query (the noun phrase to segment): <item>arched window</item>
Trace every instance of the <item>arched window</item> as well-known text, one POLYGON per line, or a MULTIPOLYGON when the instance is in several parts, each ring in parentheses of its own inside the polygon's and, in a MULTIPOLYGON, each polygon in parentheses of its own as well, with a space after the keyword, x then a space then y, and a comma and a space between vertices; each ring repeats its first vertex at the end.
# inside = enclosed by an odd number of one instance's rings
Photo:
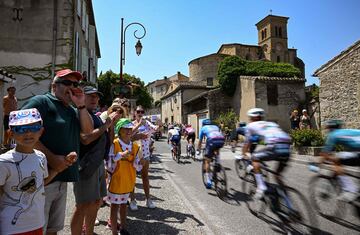
POLYGON ((262 29, 261 34, 261 38, 263 41, 264 37, 264 31, 262 29))
POLYGON ((278 34, 278 28, 279 27, 275 26, 275 35, 277 38, 278 34))
POLYGON ((267 36, 267 29, 265 28, 264 33, 265 39, 267 36))
POLYGON ((282 37, 282 29, 283 28, 279 27, 279 31, 278 34, 279 32, 279 37, 282 37))
POLYGON ((280 56, 277 56, 277 62, 281 62, 281 60, 280 56))

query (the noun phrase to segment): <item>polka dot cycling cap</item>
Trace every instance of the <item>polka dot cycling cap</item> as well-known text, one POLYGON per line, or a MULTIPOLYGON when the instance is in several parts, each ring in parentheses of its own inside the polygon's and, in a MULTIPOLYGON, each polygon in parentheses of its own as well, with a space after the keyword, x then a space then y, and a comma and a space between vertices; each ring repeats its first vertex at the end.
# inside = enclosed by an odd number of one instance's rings
POLYGON ((10 112, 9 119, 9 126, 17 126, 26 125, 38 122, 41 122, 42 125, 42 120, 41 116, 39 112, 36 108, 31 108, 33 109, 27 109, 14 111, 10 112))

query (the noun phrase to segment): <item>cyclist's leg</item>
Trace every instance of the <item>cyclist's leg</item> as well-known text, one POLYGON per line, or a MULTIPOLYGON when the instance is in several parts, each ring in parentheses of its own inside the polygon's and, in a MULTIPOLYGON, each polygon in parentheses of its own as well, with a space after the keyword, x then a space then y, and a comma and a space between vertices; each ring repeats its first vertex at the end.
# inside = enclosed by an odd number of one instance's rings
POLYGON ((207 182, 207 188, 211 188, 212 182, 212 176, 210 170, 210 164, 213 151, 213 149, 211 147, 211 140, 209 139, 206 140, 205 152, 204 161, 204 165, 207 182))
POLYGON ((252 162, 254 169, 254 173, 257 184, 257 190, 255 195, 256 196, 254 197, 259 199, 263 197, 264 191, 267 191, 267 187, 263 179, 263 177, 261 171, 261 161, 267 161, 274 160, 274 153, 271 148, 266 148, 264 149, 253 153, 252 158, 252 162))
POLYGON ((344 174, 343 166, 345 165, 350 166, 359 166, 360 160, 360 155, 356 153, 347 152, 343 152, 343 154, 339 154, 335 161, 335 171, 340 182, 343 191, 339 197, 340 200, 349 201, 354 200, 357 196, 357 195, 359 188, 353 181, 350 177, 344 174))

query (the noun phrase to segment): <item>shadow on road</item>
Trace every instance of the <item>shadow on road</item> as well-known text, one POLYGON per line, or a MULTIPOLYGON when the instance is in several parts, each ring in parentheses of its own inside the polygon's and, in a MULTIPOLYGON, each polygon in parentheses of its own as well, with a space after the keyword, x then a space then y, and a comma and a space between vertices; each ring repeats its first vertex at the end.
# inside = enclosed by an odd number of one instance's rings
POLYGON ((145 207, 140 206, 138 211, 129 211, 128 218, 128 226, 130 234, 179 234, 180 232, 184 232, 184 230, 180 230, 173 226, 167 224, 182 224, 188 219, 194 220, 198 224, 195 226, 205 226, 201 221, 191 214, 187 214, 166 209, 159 208, 153 209, 149 209, 145 207))
POLYGON ((322 217, 330 221, 347 228, 352 230, 360 232, 360 225, 352 223, 346 220, 339 218, 334 217, 332 216, 328 216, 322 215, 322 217))

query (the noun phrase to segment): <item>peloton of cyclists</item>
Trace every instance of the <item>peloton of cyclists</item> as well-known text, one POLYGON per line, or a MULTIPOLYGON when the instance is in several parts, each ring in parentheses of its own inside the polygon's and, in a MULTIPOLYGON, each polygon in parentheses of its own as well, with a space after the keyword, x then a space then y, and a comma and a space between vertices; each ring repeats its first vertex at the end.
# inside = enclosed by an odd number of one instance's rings
POLYGON ((350 129, 341 129, 344 123, 340 120, 330 120, 325 123, 325 128, 329 131, 323 148, 320 155, 324 158, 319 162, 328 161, 334 164, 334 170, 340 182, 342 189, 342 191, 338 198, 340 200, 349 202, 357 199, 359 187, 353 182, 349 176, 344 175, 343 165, 352 166, 360 166, 360 130, 350 129), (336 155, 332 154, 335 150, 336 146, 341 146, 345 149, 341 152, 338 152, 336 155))
POLYGON ((205 176, 207 180, 207 183, 206 188, 210 189, 212 186, 212 177, 209 173, 209 166, 212 159, 214 157, 218 156, 219 152, 219 149, 223 147, 225 142, 225 139, 221 132, 220 128, 216 125, 212 123, 210 119, 206 119, 202 121, 202 127, 199 134, 199 140, 197 150, 197 155, 200 155, 200 151, 203 138, 206 137, 205 155, 204 160, 205 176))
MULTIPOLYGON (((179 132, 178 129, 174 128, 174 126, 173 125, 169 125, 168 128, 168 134, 167 143, 170 144, 171 142, 171 151, 173 159, 174 157, 174 150, 173 152, 174 146, 180 145, 180 143, 181 137, 179 132)), ((179 149, 181 149, 180 147, 179 149)))
POLYGON ((256 194, 253 196, 257 199, 261 199, 268 187, 265 185, 260 168, 261 168, 260 161, 278 161, 279 163, 276 170, 277 175, 275 175, 276 180, 280 185, 284 185, 281 179, 281 173, 285 168, 290 155, 290 147, 291 139, 288 134, 283 131, 276 123, 263 120, 265 116, 265 111, 260 108, 253 108, 246 112, 251 122, 246 127, 246 142, 243 148, 243 156, 249 156, 248 153, 250 152, 254 142, 264 141, 265 147, 251 154, 251 158, 256 180, 257 186, 256 194))

